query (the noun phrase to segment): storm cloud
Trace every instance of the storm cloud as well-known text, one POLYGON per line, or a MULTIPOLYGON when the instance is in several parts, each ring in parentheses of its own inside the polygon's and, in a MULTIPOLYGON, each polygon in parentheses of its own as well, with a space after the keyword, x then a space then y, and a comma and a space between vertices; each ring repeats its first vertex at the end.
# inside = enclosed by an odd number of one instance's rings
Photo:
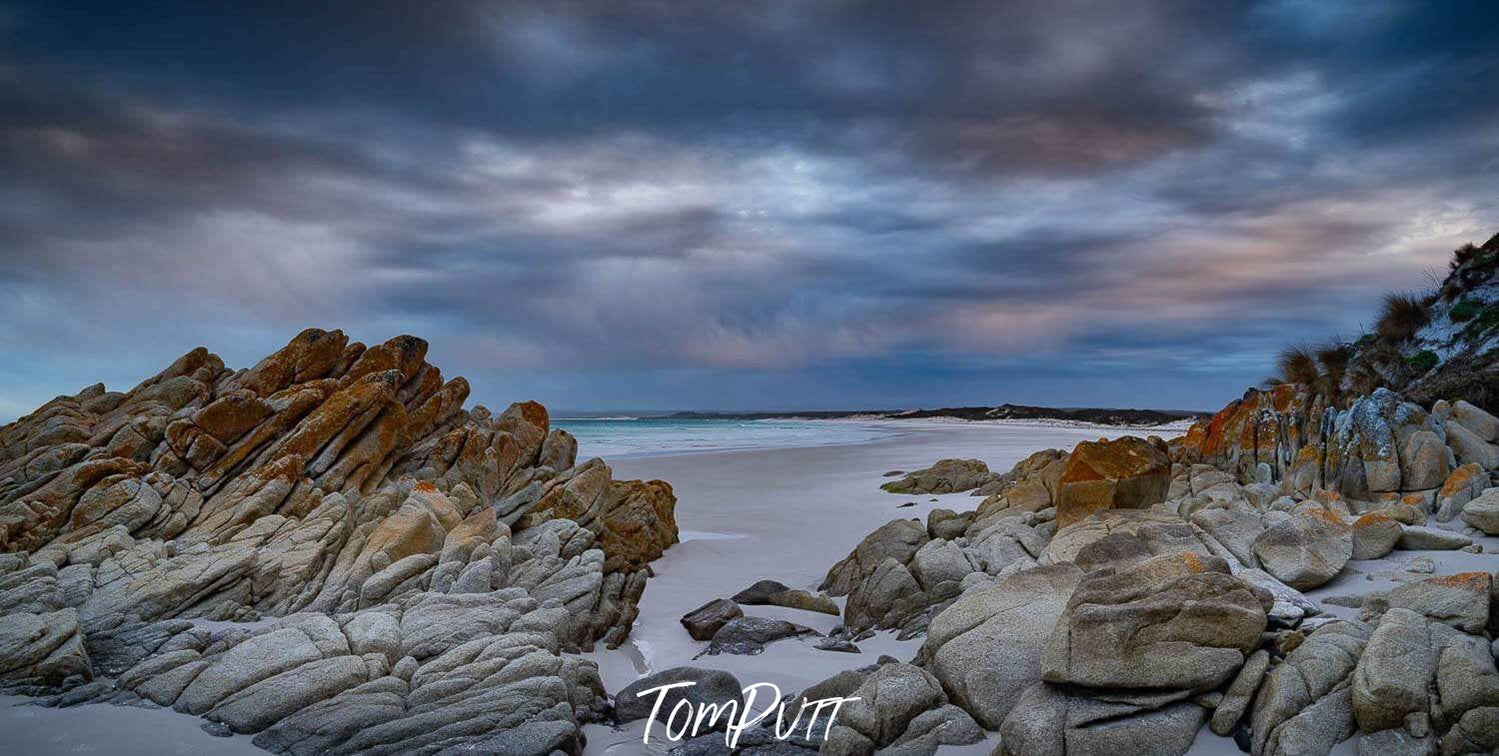
POLYGON ((1358 333, 1382 290, 1422 286, 1455 246, 1499 231, 1499 13, 1488 3, 1352 2, 1044 2, 866 3, 480 2, 0 4, 0 420, 96 380, 130 385, 199 343, 244 366, 306 326, 340 327, 367 341, 408 331, 429 338, 435 363, 474 382, 476 399, 497 404, 527 396, 567 409, 886 407, 1000 402, 1210 408, 1264 377, 1275 349, 1288 341, 1358 333))

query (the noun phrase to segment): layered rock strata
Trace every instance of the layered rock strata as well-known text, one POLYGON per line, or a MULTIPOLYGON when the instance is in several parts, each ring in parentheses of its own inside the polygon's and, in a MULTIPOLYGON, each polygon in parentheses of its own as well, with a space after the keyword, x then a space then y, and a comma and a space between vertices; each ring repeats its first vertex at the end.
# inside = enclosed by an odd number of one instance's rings
POLYGON ((232 370, 204 348, 195 349, 128 392, 108 391, 100 384, 53 400, 0 432, 0 682, 25 692, 55 694, 49 703, 146 702, 209 718, 277 753, 430 752, 458 748, 511 752, 581 751, 580 723, 600 719, 608 705, 594 664, 562 653, 621 643, 632 625, 651 561, 677 540, 672 489, 662 481, 617 481, 600 459, 576 463, 577 442, 532 401, 495 413, 481 406, 463 409, 470 387, 426 361, 427 342, 405 335, 368 348, 340 332, 309 329, 250 369, 232 370))

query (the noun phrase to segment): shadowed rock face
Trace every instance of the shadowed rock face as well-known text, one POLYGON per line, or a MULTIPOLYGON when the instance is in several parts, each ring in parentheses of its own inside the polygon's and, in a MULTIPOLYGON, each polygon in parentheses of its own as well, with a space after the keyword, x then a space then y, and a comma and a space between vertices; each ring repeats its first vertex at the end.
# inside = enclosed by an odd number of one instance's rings
POLYGON ((662 481, 616 481, 600 459, 575 465, 576 440, 550 427, 546 409, 535 402, 516 403, 497 415, 482 407, 462 408, 470 387, 425 361, 427 342, 407 335, 368 348, 339 332, 309 329, 250 369, 235 371, 200 347, 126 393, 97 386, 54 399, 0 433, 0 636, 0 683, 38 692, 74 687, 96 675, 118 678, 69 691, 59 702, 144 698, 263 735, 256 744, 282 752, 405 750, 482 743, 499 748, 498 732, 577 751, 577 726, 606 708, 594 664, 557 653, 621 642, 630 630, 650 562, 677 540, 672 489, 662 481), (187 620, 265 620, 252 628, 209 631, 187 620), (482 712, 437 704, 488 701, 482 712))

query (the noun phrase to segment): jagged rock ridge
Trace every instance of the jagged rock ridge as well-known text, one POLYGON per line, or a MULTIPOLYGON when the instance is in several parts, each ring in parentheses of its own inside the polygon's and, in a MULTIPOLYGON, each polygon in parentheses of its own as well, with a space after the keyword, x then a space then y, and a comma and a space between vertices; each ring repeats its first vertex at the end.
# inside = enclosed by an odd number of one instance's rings
POLYGON ((629 632, 652 559, 677 540, 672 489, 662 481, 616 481, 602 460, 575 463, 577 441, 550 423, 544 406, 524 401, 496 415, 481 406, 462 409, 470 388, 426 361, 427 342, 405 335, 368 348, 337 331, 309 329, 250 369, 235 371, 201 347, 126 393, 96 385, 56 399, 0 430, 0 670, 0 683, 35 693, 65 691, 54 703, 142 699, 207 716, 241 732, 262 732, 256 744, 286 752, 433 750, 479 743, 535 742, 575 753, 582 746, 577 724, 598 718, 607 706, 594 664, 558 653, 620 643, 629 632), (254 627, 211 630, 192 620, 260 621, 254 627))

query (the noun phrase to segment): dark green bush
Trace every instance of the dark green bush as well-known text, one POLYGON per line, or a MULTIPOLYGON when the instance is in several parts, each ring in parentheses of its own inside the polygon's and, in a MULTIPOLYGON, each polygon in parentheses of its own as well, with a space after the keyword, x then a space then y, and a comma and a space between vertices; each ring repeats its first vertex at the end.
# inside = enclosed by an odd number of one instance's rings
POLYGON ((1463 299, 1453 306, 1449 314, 1450 319, 1455 322, 1465 322, 1471 320, 1479 314, 1481 310, 1479 303, 1471 299, 1463 299))
POLYGON ((1438 356, 1433 352, 1429 350, 1423 350, 1406 358, 1406 363, 1421 372, 1427 372, 1435 368, 1439 361, 1438 356))
POLYGON ((1487 337, 1495 328, 1499 328, 1499 303, 1487 307, 1469 322, 1460 335, 1463 338, 1475 342, 1487 337))

